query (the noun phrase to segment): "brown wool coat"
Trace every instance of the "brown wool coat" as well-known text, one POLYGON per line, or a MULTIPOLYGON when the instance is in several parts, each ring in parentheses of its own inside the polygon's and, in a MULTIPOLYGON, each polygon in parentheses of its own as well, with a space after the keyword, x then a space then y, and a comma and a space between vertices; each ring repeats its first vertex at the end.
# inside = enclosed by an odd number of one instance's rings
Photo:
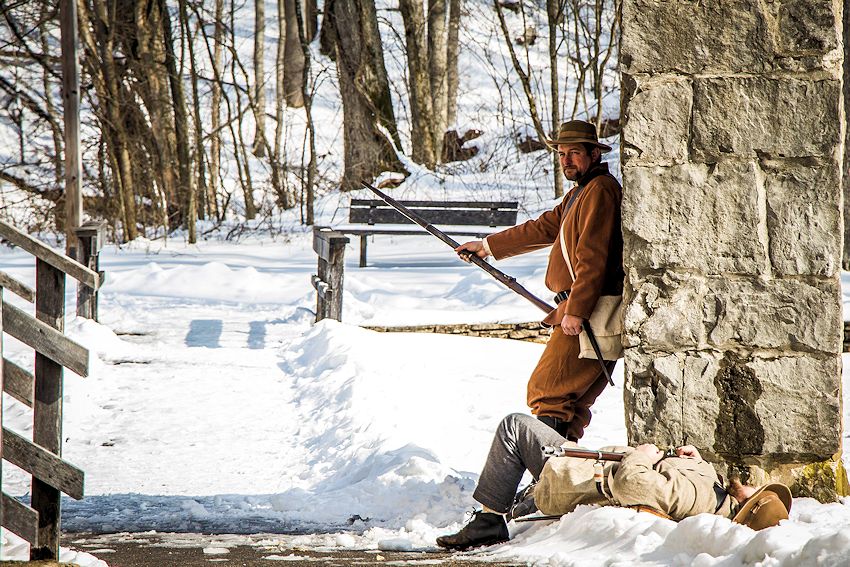
POLYGON ((590 419, 590 407, 606 385, 597 360, 577 358, 580 351, 578 337, 564 335, 559 326, 565 313, 588 319, 600 295, 620 295, 623 287, 621 216, 621 186, 608 172, 607 164, 601 163, 594 166, 577 185, 567 193, 559 205, 537 218, 487 237, 488 246, 497 260, 551 246, 545 283, 554 293, 570 289, 570 297, 545 317, 544 322, 554 327, 551 337, 528 383, 527 402, 533 414, 553 416, 572 423, 569 434, 580 438, 590 419), (576 276, 576 282, 572 280, 560 244, 562 223, 566 238, 565 242, 576 276), (567 205, 578 190, 578 195, 567 212, 567 205), (599 173, 594 177, 579 190, 584 180, 599 173))
POLYGON ((606 462, 603 470, 608 493, 613 496, 613 503, 598 493, 593 477, 593 460, 564 457, 550 458, 545 465, 534 491, 535 501, 541 511, 547 514, 567 514, 581 504, 590 504, 632 506, 641 505, 651 507, 668 515, 676 521, 702 513, 713 513, 731 518, 735 513, 734 500, 728 494, 716 513, 717 501, 713 486, 718 477, 712 465, 704 460, 684 457, 673 457, 662 459, 653 467, 648 456, 625 447, 609 447, 602 450, 627 451, 626 455, 621 462, 606 462))
POLYGON ((498 260, 551 246, 545 283, 554 293, 570 289, 570 298, 558 307, 557 314, 550 314, 546 319, 554 325, 558 324, 566 313, 585 319, 589 318, 600 295, 618 295, 622 293, 624 274, 622 264, 621 206, 622 192, 619 182, 608 173, 607 163, 600 163, 593 167, 586 175, 602 172, 583 187, 567 213, 567 205, 579 186, 570 190, 559 205, 537 218, 487 237, 487 241, 494 258, 498 260), (574 283, 563 257, 560 242, 560 228, 563 223, 565 228, 566 245, 576 276, 574 283))

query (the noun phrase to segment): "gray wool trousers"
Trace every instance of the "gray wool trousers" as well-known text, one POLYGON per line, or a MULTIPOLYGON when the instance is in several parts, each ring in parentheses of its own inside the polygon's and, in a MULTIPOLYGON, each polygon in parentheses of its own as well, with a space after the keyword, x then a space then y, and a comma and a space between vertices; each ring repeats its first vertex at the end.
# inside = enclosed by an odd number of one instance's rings
POLYGON ((502 420, 497 429, 485 464, 473 495, 474 499, 488 508, 504 514, 509 511, 525 470, 529 471, 536 480, 539 476, 548 457, 544 457, 541 447, 545 445, 559 446, 567 440, 551 428, 530 415, 516 413, 509 415, 502 420))

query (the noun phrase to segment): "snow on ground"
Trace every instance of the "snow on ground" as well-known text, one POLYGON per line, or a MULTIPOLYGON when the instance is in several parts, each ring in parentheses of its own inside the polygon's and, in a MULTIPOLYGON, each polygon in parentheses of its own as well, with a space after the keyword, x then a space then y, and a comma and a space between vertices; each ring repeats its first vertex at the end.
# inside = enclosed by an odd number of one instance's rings
MULTIPOLYGON (((314 293, 308 281, 316 265, 309 233, 278 240, 246 240, 239 244, 208 242, 195 246, 138 241, 121 249, 108 246, 101 259, 108 280, 101 293, 101 324, 68 316, 65 331, 93 351, 91 375, 84 379, 66 371, 65 389, 64 458, 86 471, 86 499, 63 501, 63 528, 68 531, 302 534, 269 536, 297 546, 432 551, 435 536, 458 529, 474 504, 471 493, 498 421, 509 412, 525 411, 524 386, 543 345, 505 340, 421 334, 379 334, 356 325, 466 321, 535 320, 540 314, 522 299, 495 286, 475 268, 458 261, 444 245, 429 237, 376 237, 370 244, 370 268, 357 268, 356 240, 347 251, 343 323, 328 321, 313 325, 314 293)), ((479 559, 527 562, 538 565, 775 565, 846 564, 850 541, 850 502, 828 505, 797 498, 788 523, 758 534, 716 516, 695 517, 677 524, 631 510, 583 507, 551 524, 511 524, 512 542, 470 554, 479 559)), ((616 368, 615 387, 604 392, 583 443, 590 448, 625 441, 621 367, 616 368)), ((545 252, 515 258, 498 264, 541 296, 545 252)), ((18 250, 0 250, 0 268, 28 284, 35 283, 31 260, 18 250)), ((30 411, 6 396, 3 424, 26 435, 30 430, 30 411)), ((3 479, 5 492, 27 499, 29 484, 22 472, 4 462, 3 479)), ((7 336, 5 356, 31 368, 32 352, 7 336)), ((26 545, 4 531, 2 558, 26 558, 26 545)), ((65 556, 85 565, 105 565, 90 555, 64 549, 65 556)), ((3 298, 29 310, 33 309, 7 292, 3 298)), ((73 305, 74 285, 68 285, 69 306, 73 305)))

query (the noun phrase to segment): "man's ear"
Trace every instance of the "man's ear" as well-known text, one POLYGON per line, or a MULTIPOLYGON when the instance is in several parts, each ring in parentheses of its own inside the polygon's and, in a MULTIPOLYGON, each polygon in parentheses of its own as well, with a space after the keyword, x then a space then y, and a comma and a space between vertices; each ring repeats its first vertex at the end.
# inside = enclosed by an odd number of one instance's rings
POLYGON ((594 147, 591 153, 591 155, 592 161, 596 161, 600 159, 601 157, 601 149, 597 147, 594 147))

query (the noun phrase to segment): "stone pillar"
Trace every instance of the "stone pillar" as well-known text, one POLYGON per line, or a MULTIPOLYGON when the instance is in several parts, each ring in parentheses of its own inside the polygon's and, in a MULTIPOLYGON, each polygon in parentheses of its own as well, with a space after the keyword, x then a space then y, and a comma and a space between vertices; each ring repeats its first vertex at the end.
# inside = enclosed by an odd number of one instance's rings
POLYGON ((630 443, 654 442, 660 445, 694 444, 723 470, 757 484, 773 478, 790 484, 794 493, 829 500, 847 493, 846 475, 840 461, 842 424, 841 385, 842 317, 840 282, 842 251, 842 166, 844 146, 842 7, 839 1, 811 0, 750 1, 624 0, 622 31, 623 113, 622 154, 624 189, 623 220, 626 273, 626 410, 630 443))

